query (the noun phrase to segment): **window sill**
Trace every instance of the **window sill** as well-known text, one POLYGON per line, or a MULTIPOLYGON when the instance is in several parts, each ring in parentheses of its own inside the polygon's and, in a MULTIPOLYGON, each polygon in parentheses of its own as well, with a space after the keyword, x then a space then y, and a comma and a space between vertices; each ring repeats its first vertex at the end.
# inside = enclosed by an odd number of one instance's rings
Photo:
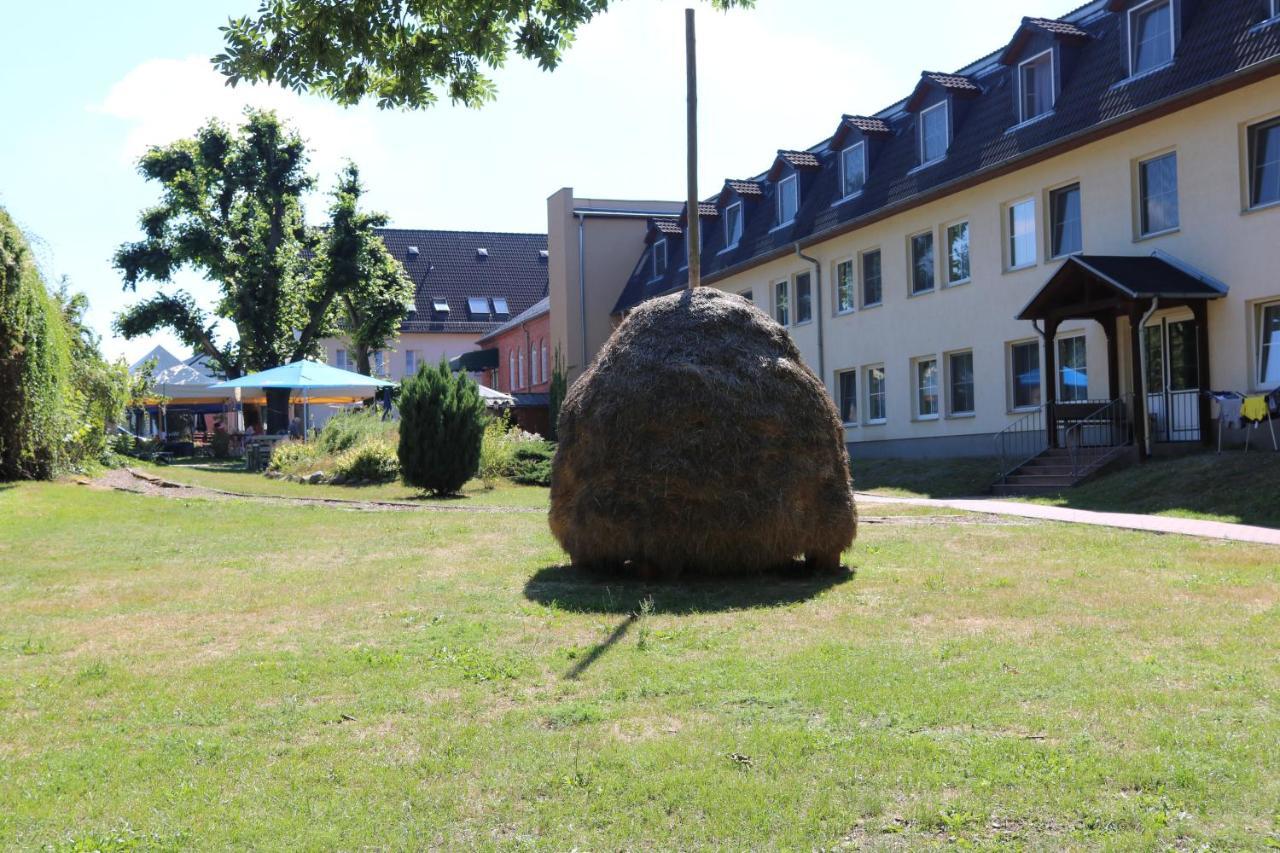
POLYGON ((1056 113, 1053 107, 1045 112, 1031 118, 1025 119, 1014 125, 1006 129, 1005 134, 1014 133, 1028 126, 1032 125, 1050 117, 1056 113))
POLYGON ((863 425, 869 427, 886 425, 888 419, 878 419, 876 420, 869 420, 863 423, 863 425))
POLYGON ((976 418, 976 412, 972 411, 966 412, 954 412, 947 415, 947 420, 968 419, 976 418))
POLYGON ((913 299, 929 295, 934 293, 938 290, 935 286, 930 288, 908 293, 908 299, 913 299))
POLYGON ((833 315, 835 317, 840 317, 852 315, 856 313, 855 309, 851 307, 843 310, 839 309, 836 310, 833 315))
POLYGON ((792 327, 799 327, 806 326, 812 324, 813 318, 801 321, 797 321, 790 326, 792 327))
POLYGON ((1039 411, 1042 406, 1037 405, 1033 406, 1015 407, 1006 412, 1007 415, 1012 416, 1019 416, 1039 411))
POLYGON ((1034 268, 1038 265, 1038 262, 1029 262, 1024 264, 1006 267, 1004 270, 1005 274, 1018 272, 1034 268))
POLYGON ((930 161, 920 164, 913 168, 907 173, 908 177, 945 161, 948 155, 944 154, 942 156, 930 161))
POLYGON ((718 251, 716 255, 722 255, 737 249, 739 247, 739 243, 735 243, 725 247, 718 251))
POLYGON ((851 422, 843 422, 842 427, 849 429, 856 429, 859 425, 859 423, 855 421, 851 422))
POLYGON ((1176 61, 1176 58, 1155 67, 1129 76, 1113 84, 1108 91, 1113 91, 1117 89, 1122 88, 1132 83, 1173 67, 1176 61))
POLYGON ((870 309, 881 307, 884 303, 881 301, 871 303, 866 303, 861 306, 860 310, 864 311, 870 309))
POLYGON ((1251 34, 1273 26, 1280 25, 1280 15, 1276 15, 1268 18, 1252 26, 1247 32, 1251 34))
POLYGON ((934 414, 932 415, 918 415, 912 418, 914 422, 931 422, 939 420, 939 415, 934 414))
POLYGON ((769 231, 770 234, 784 230, 791 227, 795 224, 795 218, 786 222, 775 225, 769 231))
POLYGON ((1176 233, 1180 231, 1180 225, 1166 229, 1138 235, 1133 241, 1137 243, 1176 233))
POLYGON ((961 287, 972 283, 972 277, 961 280, 952 282, 948 282, 945 286, 946 289, 961 287))
POLYGON ((1084 254, 1083 249, 1078 249, 1070 252, 1052 255, 1048 260, 1050 262, 1063 261, 1073 256, 1084 254))
POLYGON ((1280 208, 1280 198, 1275 201, 1267 202, 1255 205, 1242 209, 1241 212, 1244 215, 1260 212, 1277 208, 1280 208))
POLYGON ((832 208, 837 207, 862 196, 864 190, 860 190, 852 194, 844 196, 836 200, 830 205, 832 208))

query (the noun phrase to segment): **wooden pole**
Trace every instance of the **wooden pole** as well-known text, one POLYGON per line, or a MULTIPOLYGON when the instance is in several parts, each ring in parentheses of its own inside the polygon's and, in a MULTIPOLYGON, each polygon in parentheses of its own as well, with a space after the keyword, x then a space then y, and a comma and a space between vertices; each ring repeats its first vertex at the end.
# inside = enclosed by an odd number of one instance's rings
POLYGON ((687 8, 685 13, 687 89, 687 214, 686 247, 688 262, 688 288, 692 290, 700 285, 700 218, 698 204, 697 172, 698 160, 697 121, 697 94, 695 12, 694 8, 687 8))

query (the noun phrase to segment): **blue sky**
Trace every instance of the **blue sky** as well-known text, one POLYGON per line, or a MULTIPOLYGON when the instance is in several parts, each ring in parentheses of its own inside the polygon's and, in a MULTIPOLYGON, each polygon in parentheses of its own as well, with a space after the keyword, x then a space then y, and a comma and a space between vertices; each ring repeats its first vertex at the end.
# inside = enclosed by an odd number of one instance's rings
MULTIPOLYGON (((367 183, 369 207, 387 212, 396 227, 545 231, 545 198, 564 185, 583 196, 679 199, 684 195, 683 8, 688 4, 671 0, 616 0, 614 8, 584 29, 561 68, 549 74, 518 60, 495 72, 499 100, 478 111, 444 106, 417 112, 379 111, 371 106, 349 109, 265 87, 226 88, 207 60, 222 47, 218 27, 230 16, 253 12, 255 0, 176 2, 169 0, 116 0, 105 3, 24 3, 6 11, 6 45, 0 56, 8 126, 0 136, 0 200, 33 240, 45 273, 87 293, 107 355, 139 356, 158 341, 181 351, 168 336, 126 342, 110 334, 111 317, 138 296, 124 292, 110 259, 118 244, 138 237, 137 214, 157 197, 133 167, 145 147, 181 138, 214 114, 232 121, 246 104, 275 107, 309 139, 321 188, 308 203, 309 219, 321 221, 331 180, 345 156, 357 161, 367 183)), ((870 4, 843 0, 759 0, 756 10, 721 14, 699 5, 701 188, 706 196, 727 177, 744 177, 766 169, 778 147, 807 147, 831 133, 841 113, 872 113, 908 94, 923 69, 951 71, 1003 45, 1023 15, 1060 16, 1076 5, 1062 0, 986 0, 959 8, 946 0, 870 4)), ((213 293, 212 286, 187 273, 177 281, 200 297, 213 293)))

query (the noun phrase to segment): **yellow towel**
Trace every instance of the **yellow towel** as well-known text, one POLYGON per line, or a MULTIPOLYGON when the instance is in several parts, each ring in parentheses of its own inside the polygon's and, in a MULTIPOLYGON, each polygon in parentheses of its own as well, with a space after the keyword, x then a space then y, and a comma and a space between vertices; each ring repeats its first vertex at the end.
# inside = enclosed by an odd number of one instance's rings
POLYGON ((1241 414, 1245 419, 1253 421, 1260 421, 1268 417, 1269 412, 1265 396, 1259 395, 1245 398, 1242 405, 1241 414))

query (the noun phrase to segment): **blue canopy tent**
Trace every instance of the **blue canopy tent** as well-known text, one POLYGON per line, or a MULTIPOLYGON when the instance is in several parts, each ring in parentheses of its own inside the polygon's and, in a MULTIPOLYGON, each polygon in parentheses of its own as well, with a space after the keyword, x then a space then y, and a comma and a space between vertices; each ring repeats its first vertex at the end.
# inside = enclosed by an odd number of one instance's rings
POLYGON ((309 360, 299 361, 210 386, 210 390, 233 390, 240 402, 266 403, 266 389, 290 389, 290 403, 302 403, 304 407, 304 425, 309 427, 310 416, 309 404, 329 404, 358 402, 375 396, 382 389, 392 387, 396 384, 309 360))

